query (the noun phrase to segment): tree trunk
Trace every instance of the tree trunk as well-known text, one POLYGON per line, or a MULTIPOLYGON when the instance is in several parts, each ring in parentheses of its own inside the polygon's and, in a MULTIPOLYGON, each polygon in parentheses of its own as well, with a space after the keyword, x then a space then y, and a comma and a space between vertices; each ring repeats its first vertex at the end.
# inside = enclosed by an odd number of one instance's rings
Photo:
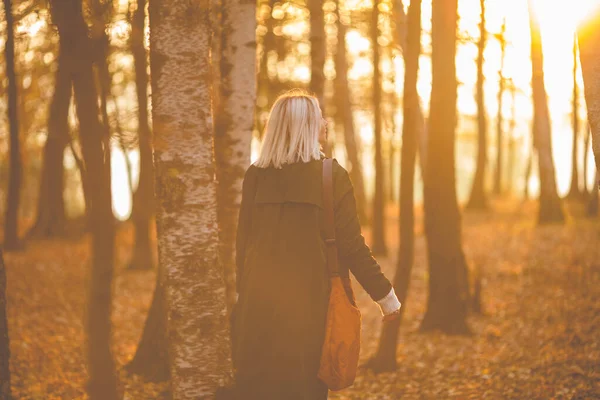
MULTIPOLYGON (((592 190, 587 206, 587 215, 590 217, 597 217, 599 212, 599 202, 600 192, 596 190, 592 190)), ((600 174, 597 170, 596 172, 595 179, 596 182, 600 182, 600 174)))
POLYGON ((544 82, 543 59, 543 53, 539 23, 531 8, 531 0, 528 0, 530 9, 531 50, 532 64, 532 85, 534 116, 533 126, 534 136, 534 145, 537 149, 540 180, 540 194, 539 223, 564 222, 564 217, 560 200, 558 196, 555 178, 555 169, 552 154, 551 131, 551 125, 544 82))
MULTIPOLYGON (((413 0, 409 7, 407 19, 407 36, 404 54, 405 66, 403 104, 403 112, 405 116, 403 123, 400 180, 400 243, 397 268, 394 279, 394 287, 400 301, 403 305, 400 317, 388 323, 384 324, 381 333, 377 352, 369 363, 370 367, 377 372, 390 371, 395 370, 397 366, 396 362, 397 344, 401 319, 405 308, 414 256, 414 185, 415 165, 417 149, 417 138, 421 121, 415 109, 420 109, 420 103, 416 85, 419 65, 421 26, 421 0, 413 0)), ((394 13, 398 12, 403 6, 401 0, 396 0, 394 4, 394 13)))
POLYGON ((421 325, 422 331, 438 329, 450 334, 461 334, 469 331, 466 323, 468 292, 465 282, 466 261, 462 250, 461 235, 461 219, 457 202, 455 182, 455 157, 454 152, 456 117, 457 86, 455 61, 456 47, 457 12, 457 0, 433 0, 432 7, 432 86, 429 123, 428 158, 424 191, 425 229, 428 246, 429 272, 429 287, 428 308, 421 325))
MULTIPOLYGON (((325 84, 324 67, 326 55, 326 48, 325 25, 323 7, 323 2, 319 0, 308 0, 307 4, 309 9, 310 17, 310 38, 311 48, 310 52, 311 60, 311 77, 309 89, 317 98, 324 117, 325 115, 325 109, 324 88, 325 84)), ((329 158, 332 154, 332 147, 329 140, 322 146, 325 153, 329 158)))
POLYGON ((235 276, 235 244, 243 178, 250 163, 250 159, 254 109, 256 98, 256 77, 255 73, 256 55, 255 30, 256 32, 256 4, 237 0, 223 0, 220 70, 221 76, 219 88, 220 98, 219 104, 215 117, 215 152, 218 186, 217 190, 219 234, 219 255, 224 270, 227 289, 227 302, 229 311, 236 301, 235 276))
POLYGON ((579 97, 578 91, 577 74, 578 59, 577 48, 577 38, 575 34, 573 44, 573 80, 572 117, 573 130, 572 151, 572 170, 570 188, 568 197, 573 198, 578 198, 581 194, 579 187, 578 162, 578 149, 579 127, 578 96, 579 97))
POLYGON ((92 236, 92 266, 90 279, 89 302, 86 319, 87 341, 87 354, 89 366, 88 392, 90 399, 112 400, 118 398, 115 368, 110 348, 111 336, 111 305, 115 231, 112 210, 110 168, 105 127, 100 123, 97 90, 94 83, 93 62, 94 57, 86 23, 83 17, 82 3, 76 0, 62 1, 52 1, 52 17, 57 26, 61 37, 71 39, 65 42, 68 61, 72 69, 72 77, 83 157, 85 162, 86 176, 94 184, 89 186, 89 194, 92 199, 88 215, 92 236))
MULTIPOLYGON (((589 193, 588 188, 588 157, 591 135, 589 124, 588 125, 586 131, 585 141, 584 141, 583 164, 583 197, 586 199, 589 193)), ((596 189, 592 188, 592 192, 596 189)))
POLYGON ((9 337, 7 315, 6 292, 7 288, 6 269, 3 258, 2 250, 0 248, 0 400, 11 400, 10 371, 9 365, 10 359, 9 337))
POLYGON ((377 255, 385 255, 387 251, 385 236, 385 213, 384 184, 385 180, 382 150, 382 117, 381 102, 382 96, 380 71, 379 67, 380 59, 380 51, 378 43, 379 32, 378 25, 379 13, 378 6, 379 2, 376 0, 373 4, 371 26, 371 41, 373 48, 373 101, 374 123, 374 143, 375 189, 372 204, 373 213, 372 240, 373 241, 372 248, 373 253, 377 255))
POLYGON ((596 177, 596 181, 597 189, 600 190, 600 181, 598 181, 600 174, 600 6, 597 6, 591 14, 591 17, 582 23, 578 30, 578 37, 580 60, 584 84, 584 91, 588 113, 588 118, 591 130, 592 140, 592 146, 597 170, 596 177))
POLYGON ((153 109, 158 241, 159 247, 159 263, 165 268, 171 384, 174 399, 191 399, 210 397, 231 378, 231 365, 225 287, 218 252, 217 194, 211 110, 210 17, 211 9, 208 1, 190 2, 183 0, 151 0, 150 7, 151 78, 153 109))
POLYGON ((7 95, 7 114, 9 129, 10 144, 9 171, 9 180, 8 184, 4 236, 4 248, 6 251, 19 249, 22 245, 18 235, 18 225, 20 197, 22 174, 22 163, 20 149, 19 127, 17 109, 17 87, 15 69, 14 29, 11 0, 3 0, 5 13, 6 25, 5 61, 6 63, 6 74, 8 82, 7 95))
POLYGON ((484 52, 487 38, 485 12, 485 0, 480 0, 481 17, 480 22, 480 38, 478 44, 477 71, 476 99, 477 105, 478 129, 478 151, 476 171, 472 186, 470 197, 467 205, 467 209, 480 210, 487 208, 487 200, 485 190, 485 181, 487 158, 487 119, 484 98, 484 76, 483 72, 484 58, 484 52))
POLYGON ((534 148, 532 147, 530 150, 527 160, 525 172, 525 177, 523 191, 523 196, 525 200, 529 199, 529 182, 533 165, 534 148))
POLYGON ((153 298, 146 320, 143 332, 134 357, 126 366, 127 370, 141 376, 146 380, 153 382, 160 382, 170 380, 169 365, 168 340, 167 335, 167 313, 165 301, 164 271, 157 271, 156 284, 154 291, 153 298))
POLYGON ((310 14, 310 38, 311 48, 310 52, 311 60, 311 77, 309 89, 318 99, 322 110, 324 110, 324 89, 325 83, 324 68, 326 53, 325 28, 323 6, 323 2, 318 0, 308 0, 308 6, 310 14))
POLYGON ((513 185, 515 165, 515 154, 516 140, 515 136, 516 122, 516 88, 513 82, 511 81, 510 89, 511 97, 511 117, 508 134, 509 138, 508 148, 507 179, 507 184, 506 188, 509 193, 512 193, 513 189, 513 185))
POLYGON ((150 235, 151 220, 154 210, 154 176, 152 154, 152 135, 148 120, 148 97, 147 88, 148 84, 147 65, 147 57, 144 45, 145 10, 146 0, 137 0, 137 7, 132 19, 131 50, 134 61, 137 100, 138 104, 137 114, 138 124, 139 152, 140 158, 139 165, 140 169, 137 189, 133 196, 132 217, 135 228, 135 241, 132 259, 129 266, 130 269, 139 269, 143 270, 152 269, 153 265, 152 254, 152 245, 150 235))
MULTIPOLYGON (((30 236, 46 238, 59 236, 65 232, 66 218, 63 195, 64 185, 64 150, 69 141, 69 131, 68 120, 69 110, 72 94, 72 85, 69 68, 64 52, 59 49, 54 91, 48 113, 48 122, 47 127, 48 133, 44 149, 44 157, 41 176, 36 222, 28 234, 30 236)), ((64 44, 58 44, 62 48, 64 44)))
POLYGON ((364 187, 364 182, 358 149, 353 117, 353 114, 347 75, 348 69, 345 38, 346 30, 346 26, 341 23, 339 15, 339 1, 337 7, 338 18, 336 22, 337 28, 337 47, 335 55, 336 75, 335 86, 335 90, 337 102, 337 110, 341 113, 343 123, 344 139, 347 155, 351 165, 350 176, 353 183, 355 195, 357 200, 357 207, 360 221, 364 224, 368 222, 366 207, 366 199, 364 187))
MULTIPOLYGON (((425 170, 427 150, 427 133, 425 121, 420 103, 420 99, 417 107, 412 109, 418 122, 415 128, 417 132, 419 162, 422 179, 425 180, 425 170)), ((407 54, 408 50, 407 45, 407 17, 404 12, 403 6, 398 5, 394 7, 394 11, 393 15, 396 26, 396 38, 402 50, 403 54, 407 54)))
POLYGON ((494 194, 499 195, 502 193, 502 180, 503 150, 503 115, 502 111, 503 97, 505 86, 505 82, 503 74, 505 56, 506 42, 505 36, 506 26, 506 21, 504 19, 499 37, 501 52, 501 65, 498 73, 499 75, 499 88, 497 98, 498 106, 496 122, 496 149, 497 153, 496 160, 496 165, 494 183, 494 194))

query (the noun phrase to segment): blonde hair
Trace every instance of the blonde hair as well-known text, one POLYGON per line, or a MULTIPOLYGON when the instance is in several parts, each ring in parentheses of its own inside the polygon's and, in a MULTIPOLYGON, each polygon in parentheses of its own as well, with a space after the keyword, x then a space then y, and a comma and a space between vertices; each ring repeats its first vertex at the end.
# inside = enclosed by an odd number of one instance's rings
POLYGON ((322 120, 322 116, 318 101, 315 97, 302 90, 295 89, 281 95, 272 106, 265 129, 265 133, 259 156, 254 166, 265 168, 272 166, 279 169, 284 165, 299 162, 306 162, 321 159, 321 151, 319 141, 322 120))

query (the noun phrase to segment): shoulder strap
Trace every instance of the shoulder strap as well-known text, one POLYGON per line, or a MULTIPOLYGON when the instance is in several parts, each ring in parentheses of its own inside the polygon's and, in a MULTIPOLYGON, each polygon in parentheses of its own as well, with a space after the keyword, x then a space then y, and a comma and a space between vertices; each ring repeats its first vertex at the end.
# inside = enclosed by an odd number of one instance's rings
POLYGON ((323 196, 325 220, 325 227, 326 239, 325 239, 327 255, 327 265, 331 276, 339 276, 338 254, 336 242, 335 230, 334 207, 333 173, 333 159, 325 159, 323 162, 323 196))

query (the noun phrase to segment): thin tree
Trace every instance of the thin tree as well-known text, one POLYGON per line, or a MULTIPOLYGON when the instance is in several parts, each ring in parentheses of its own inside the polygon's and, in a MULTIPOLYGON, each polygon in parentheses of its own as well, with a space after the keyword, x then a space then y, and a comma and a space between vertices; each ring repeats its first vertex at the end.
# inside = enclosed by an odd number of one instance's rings
POLYGON ((480 23, 480 38, 478 44, 477 69, 476 99, 477 107, 478 135, 478 150, 476 171, 472 186, 469 200, 467 204, 468 209, 480 210, 487 208, 487 200, 485 190, 485 182, 487 158, 487 117, 484 100, 484 82, 485 78, 483 73, 484 57, 487 36, 485 12, 485 0, 480 0, 480 8, 481 12, 480 23))
MULTIPOLYGON (((597 217, 599 212, 600 195, 600 191, 594 189, 591 193, 590 198, 587 205, 587 215, 590 217, 597 217)), ((600 182, 600 174, 597 169, 595 176, 595 182, 600 182)))
POLYGON ((152 155, 152 133, 149 125, 148 106, 148 92, 147 55, 144 45, 145 17, 145 10, 146 0, 136 0, 136 8, 132 17, 132 30, 130 43, 134 64, 137 101, 138 105, 137 109, 139 153, 140 158, 139 165, 139 176, 137 189, 133 196, 132 217, 135 228, 135 243, 130 268, 135 269, 151 269, 153 265, 152 256, 152 248, 150 231, 152 216, 154 212, 154 177, 152 155))
POLYGON ((577 45, 577 37, 575 33, 573 43, 573 83, 572 106, 572 124, 573 128, 572 151, 572 166, 570 188, 568 195, 571 198, 576 198, 580 196, 581 192, 579 188, 578 155, 579 127, 579 95, 577 79, 578 60, 577 45))
POLYGON ((508 136, 508 146, 507 185, 506 189, 509 193, 512 192, 513 186, 515 159, 515 155, 516 139, 515 135, 516 125, 516 87, 513 82, 511 77, 509 80, 509 90, 511 94, 511 117, 509 125, 508 136))
POLYGON ((496 121, 496 149, 497 153, 496 158, 496 166, 494 178, 494 194, 499 195, 502 193, 502 176, 503 154, 503 115, 502 110, 503 100, 503 96, 505 88, 505 79, 503 74, 506 49, 506 19, 504 19, 501 29, 501 32, 496 36, 500 44, 501 53, 500 60, 501 64, 498 72, 499 78, 499 85, 497 99, 498 105, 496 121))
POLYGON ((4 250, 15 250, 20 248, 22 244, 19 238, 18 227, 18 220, 22 174, 22 163, 20 149, 19 126, 17 104, 17 86, 15 70, 14 20, 12 12, 12 0, 3 0, 5 13, 6 25, 5 59, 6 67, 5 67, 8 84, 7 97, 7 116, 9 128, 10 145, 9 150, 9 180, 8 184, 4 236, 4 250))
MULTIPOLYGON (((586 129, 586 133, 584 142, 583 163, 582 170, 583 168, 583 198, 587 198, 589 193, 588 188, 588 157, 590 145, 591 135, 591 131, 588 123, 586 129)), ((595 190, 592 188, 592 192, 595 190)))
MULTIPOLYGON (((403 113, 404 117, 402 132, 401 164, 400 175, 400 246, 398 252, 398 262, 393 284, 400 301, 404 305, 401 312, 404 313, 414 255, 414 188, 415 166, 417 150, 417 137, 421 120, 414 108, 420 108, 420 103, 416 85, 419 65, 421 26, 421 0, 413 0, 410 4, 407 17, 407 31, 404 58, 405 64, 403 98, 403 113)), ((402 314, 400 318, 383 325, 376 355, 369 361, 369 367, 378 372, 396 370, 396 352, 402 314)), ((395 14, 403 7, 401 0, 395 0, 394 7, 395 14)))
POLYGON ((596 168, 596 181, 597 189, 600 189, 600 80, 600 6, 596 6, 589 18, 584 21, 578 28, 578 39, 580 60, 584 84, 584 92, 587 106, 588 116, 592 139, 592 147, 595 158, 596 168))
POLYGON ((185 0, 153 0, 150 4, 150 50, 155 171, 156 181, 159 262, 165 270, 169 351, 172 394, 175 399, 209 398, 230 378, 231 368, 226 299, 222 268, 219 262, 217 211, 217 183, 215 179, 214 144, 211 110, 211 65, 210 61, 211 9, 207 0, 191 3, 185 0))
POLYGON ((350 176, 353 183, 355 195, 357 200, 357 206, 360 222, 367 223, 366 203, 366 199, 364 187, 364 182, 358 148, 353 116, 352 106, 347 74, 348 70, 345 35, 347 30, 345 25, 341 22, 340 13, 340 3, 338 0, 336 9, 337 45, 335 56, 336 74, 335 85, 335 89, 337 104, 337 109, 341 116, 344 134, 344 141, 347 155, 351 165, 350 172, 350 176))
POLYGON ((87 354, 89 366, 89 375, 88 392, 91 399, 113 400, 118 398, 116 376, 114 362, 110 348, 111 338, 111 306, 115 232, 112 208, 110 165, 107 130, 99 118, 98 93, 94 80, 93 61, 97 57, 88 34, 88 27, 83 15, 82 4, 79 0, 53 0, 51 4, 53 12, 52 16, 61 36, 69 39, 68 56, 72 67, 72 77, 77 114, 80 130, 80 140, 85 167, 86 179, 94 183, 89 185, 91 203, 87 213, 92 234, 92 264, 86 327, 88 339, 87 354))
MULTIPOLYGON (((427 147, 427 132, 423 113, 420 102, 412 109, 419 124, 415 125, 417 132, 419 162, 422 178, 424 181, 425 173, 427 147)), ((407 17, 402 6, 394 6, 393 16, 395 21, 396 29, 396 39, 404 55, 407 54, 408 50, 407 38, 408 32, 407 21, 407 17)))
POLYGON ((372 239, 373 243, 372 248, 374 254, 385 255, 387 251, 385 236, 385 215, 384 182, 385 182, 382 149, 382 117, 381 102, 382 98, 380 65, 380 50, 378 42, 379 34, 378 22, 379 18, 378 0, 374 0, 371 16, 371 40, 373 51, 373 102, 374 124, 374 154, 375 176, 375 189, 372 204, 372 220, 373 224, 372 229, 372 239))
MULTIPOLYGON (((150 236, 150 227, 152 215, 154 211, 154 178, 152 154, 152 136, 148 120, 147 87, 148 83, 147 66, 147 57, 144 45, 145 11, 146 0, 137 0, 137 6, 132 19, 131 49, 134 60, 138 106, 138 130, 140 161, 140 171, 137 189, 133 197, 132 217, 135 227, 135 244, 134 255, 129 268, 136 269, 148 269, 152 267, 152 251, 150 236)), ((130 372, 143 376, 146 380, 154 382, 167 381, 170 377, 169 372, 166 312, 164 282, 164 268, 157 268, 156 282, 151 305, 145 323, 143 332, 134 357, 126 366, 130 372)))
POLYGON ((54 237, 64 233, 67 220, 65 210, 63 194, 64 186, 64 151, 69 141, 69 129, 68 122, 69 108, 72 96, 72 85, 68 63, 63 50, 65 38, 59 37, 59 46, 55 76, 54 91, 48 112, 47 137, 44 147, 42 168, 36 220, 28 235, 36 237, 54 237))
POLYGON ((557 192, 554 163, 552 155, 551 125, 544 82, 543 59, 543 54, 539 22, 531 7, 531 0, 528 0, 531 37, 532 81, 533 103, 534 112, 533 125, 534 145, 537 150, 540 182, 540 203, 538 219, 539 223, 561 222, 565 219, 557 192))
POLYGON ((7 286, 6 271, 2 251, 0 248, 0 400, 12 400, 11 392, 10 367, 9 369, 10 357, 9 337, 7 315, 6 292, 7 286))
POLYGON ((461 229, 461 221, 456 194, 455 163, 454 149, 456 118, 457 86, 455 58, 456 52, 457 0, 433 0, 432 7, 432 85, 429 122, 428 159, 424 189, 425 230, 428 247, 429 271, 429 294, 426 314, 421 324, 423 331, 436 329, 453 334, 460 334, 469 332, 466 322, 468 293, 468 289, 465 284, 466 261, 462 250, 461 229))
POLYGON ((318 98, 321 108, 324 109, 324 88, 325 84, 324 67, 326 54, 325 27, 323 7, 323 2, 318 0, 308 0, 308 7, 310 15, 310 40, 311 48, 310 52, 311 60, 311 71, 310 90, 318 98))
POLYGON ((243 177, 250 163, 250 147, 252 136, 254 108, 256 96, 256 78, 255 74, 256 54, 255 30, 256 32, 255 4, 238 0, 223 0, 221 30, 220 84, 217 91, 221 94, 215 118, 215 151, 217 179, 219 183, 217 191, 219 234, 219 255, 224 269, 227 288, 227 303, 230 308, 236 301, 235 278, 235 243, 243 177))

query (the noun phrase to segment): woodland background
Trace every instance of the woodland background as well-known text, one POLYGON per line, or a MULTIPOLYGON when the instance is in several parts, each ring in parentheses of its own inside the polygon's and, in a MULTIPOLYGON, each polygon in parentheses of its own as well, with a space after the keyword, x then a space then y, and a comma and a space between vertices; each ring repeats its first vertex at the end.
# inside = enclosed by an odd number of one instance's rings
POLYGON ((595 300, 600 289, 600 227, 598 223, 598 172, 600 161, 600 8, 596 1, 430 0, 243 1, 239 0, 4 0, 0 29, 0 47, 4 55, 0 70, 0 209, 3 219, 0 273, 0 399, 112 399, 213 398, 219 387, 231 382, 228 311, 235 301, 234 242, 243 173, 256 157, 270 107, 281 92, 300 86, 317 95, 329 124, 329 142, 323 149, 350 170, 365 236, 404 305, 402 318, 382 328, 379 312, 362 289, 356 288, 363 317, 362 369, 354 387, 329 396, 344 399, 451 398, 594 398, 600 396, 600 307, 595 300))

